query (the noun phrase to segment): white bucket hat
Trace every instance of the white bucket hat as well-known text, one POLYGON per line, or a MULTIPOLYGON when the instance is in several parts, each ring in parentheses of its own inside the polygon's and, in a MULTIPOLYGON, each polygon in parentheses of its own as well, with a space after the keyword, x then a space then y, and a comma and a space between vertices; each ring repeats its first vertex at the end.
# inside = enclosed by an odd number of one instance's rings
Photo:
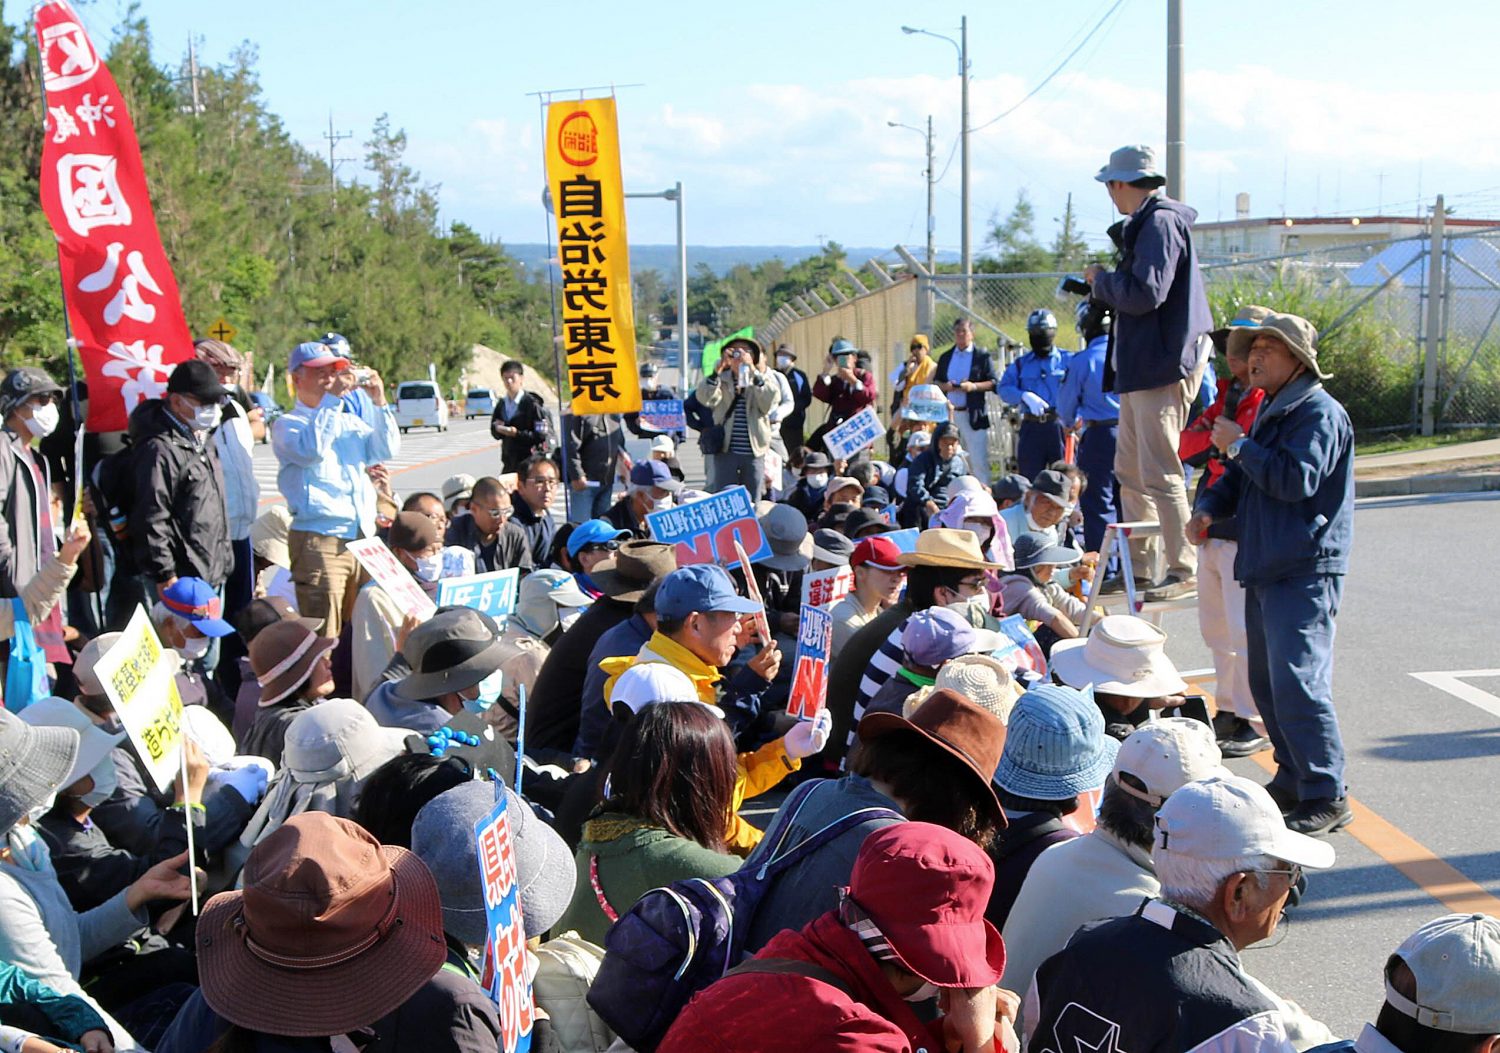
POLYGON ((1091 686, 1098 692, 1128 697, 1151 698, 1184 692, 1188 686, 1164 651, 1167 635, 1147 621, 1131 615, 1111 615, 1099 620, 1087 638, 1057 641, 1050 656, 1051 670, 1066 685, 1077 688, 1091 686))

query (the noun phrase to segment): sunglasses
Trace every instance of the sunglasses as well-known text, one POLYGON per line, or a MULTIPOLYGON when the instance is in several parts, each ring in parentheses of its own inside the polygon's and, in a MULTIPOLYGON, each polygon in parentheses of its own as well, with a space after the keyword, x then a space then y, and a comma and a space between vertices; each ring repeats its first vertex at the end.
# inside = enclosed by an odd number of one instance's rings
POLYGON ((621 543, 617 540, 611 540, 602 542, 585 544, 580 551, 583 552, 597 552, 602 551, 615 552, 619 550, 621 543))

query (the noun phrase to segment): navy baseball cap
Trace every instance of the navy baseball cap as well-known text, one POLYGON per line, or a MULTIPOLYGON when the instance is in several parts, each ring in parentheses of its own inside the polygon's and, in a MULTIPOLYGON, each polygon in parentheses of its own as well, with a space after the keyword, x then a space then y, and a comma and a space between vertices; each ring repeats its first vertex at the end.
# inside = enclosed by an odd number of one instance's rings
POLYGON ((317 367, 337 364, 342 368, 347 368, 348 360, 339 356, 329 344, 319 341, 312 341, 299 344, 290 354, 287 369, 290 373, 304 367, 317 367))
POLYGON ((605 519, 592 519, 579 524, 569 536, 567 543, 568 554, 575 558, 584 546, 592 544, 601 544, 611 541, 618 541, 631 537, 630 531, 616 528, 605 519))
POLYGON ((353 358, 349 342, 346 337, 336 332, 328 332, 321 339, 321 343, 331 348, 338 357, 346 359, 353 358))
POLYGON ((174 614, 188 621, 200 632, 209 637, 221 637, 235 633, 234 627, 222 618, 222 601, 216 591, 204 580, 194 577, 181 577, 161 593, 162 604, 174 614))
POLYGON ((757 613, 762 610, 762 605, 738 594, 727 571, 717 564, 700 564, 679 568, 663 578, 658 588, 655 606, 657 616, 680 619, 695 611, 704 612, 725 611, 743 614, 757 613))
POLYGON ((683 489, 683 484, 672 476, 670 469, 664 462, 653 459, 638 461, 630 471, 629 479, 631 486, 649 486, 676 493, 683 489))

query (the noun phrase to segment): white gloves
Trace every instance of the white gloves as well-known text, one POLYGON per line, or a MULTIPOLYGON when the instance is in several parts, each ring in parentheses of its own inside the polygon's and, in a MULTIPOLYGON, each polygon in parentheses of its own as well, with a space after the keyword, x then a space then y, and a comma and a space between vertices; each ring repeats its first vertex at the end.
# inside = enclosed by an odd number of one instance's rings
POLYGON ((1026 411, 1035 416, 1045 415, 1049 408, 1047 402, 1033 392, 1023 392, 1021 398, 1022 404, 1026 411))
POLYGON ((801 721, 786 734, 783 741, 787 754, 791 759, 800 760, 818 753, 826 746, 831 732, 833 719, 831 714, 825 707, 811 721, 801 721))

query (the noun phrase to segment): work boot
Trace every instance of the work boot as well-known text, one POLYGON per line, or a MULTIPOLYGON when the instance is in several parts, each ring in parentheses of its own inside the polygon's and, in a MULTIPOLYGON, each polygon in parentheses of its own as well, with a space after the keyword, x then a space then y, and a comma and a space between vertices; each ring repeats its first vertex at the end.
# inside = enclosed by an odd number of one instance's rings
POLYGON ((1353 815, 1349 807, 1347 797, 1315 799, 1301 802, 1286 816, 1286 825, 1289 830, 1311 836, 1323 836, 1341 829, 1352 821, 1353 815))
POLYGON ((1146 590, 1144 598, 1148 602, 1165 602, 1195 595, 1197 590, 1196 577, 1182 577, 1175 575, 1170 575, 1160 583, 1146 590))
POLYGON ((1286 816, 1297 808, 1300 803, 1294 792, 1287 790, 1272 782, 1263 786, 1283 816, 1286 816))
POLYGON ((1215 719, 1215 727, 1217 742, 1223 757, 1230 758, 1247 757, 1271 747, 1269 738, 1257 731, 1250 721, 1230 714, 1230 720, 1223 722, 1228 726, 1226 731, 1221 732, 1219 718, 1226 715, 1221 713, 1215 719))

